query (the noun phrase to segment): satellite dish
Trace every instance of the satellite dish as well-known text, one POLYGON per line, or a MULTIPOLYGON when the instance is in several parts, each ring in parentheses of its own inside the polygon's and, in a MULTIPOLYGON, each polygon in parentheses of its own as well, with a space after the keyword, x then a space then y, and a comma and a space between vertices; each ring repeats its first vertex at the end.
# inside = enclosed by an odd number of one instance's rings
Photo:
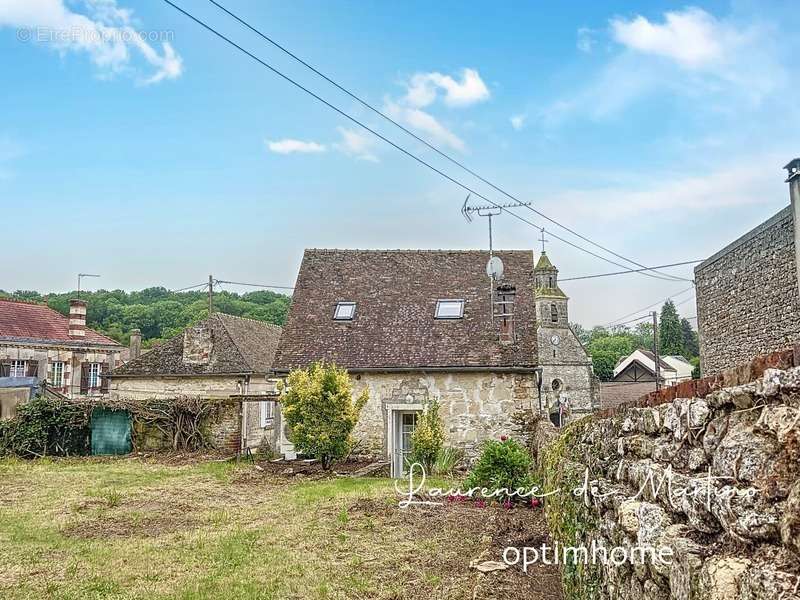
POLYGON ((501 279, 504 272, 504 268, 502 260, 497 256, 492 256, 488 262, 486 267, 486 271, 488 276, 494 279, 501 279))

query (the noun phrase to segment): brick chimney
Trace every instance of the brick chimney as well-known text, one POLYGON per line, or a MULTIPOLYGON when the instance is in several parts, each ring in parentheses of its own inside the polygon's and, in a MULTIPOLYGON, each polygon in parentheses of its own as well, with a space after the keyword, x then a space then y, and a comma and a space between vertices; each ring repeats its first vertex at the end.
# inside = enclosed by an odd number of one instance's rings
POLYGON ((73 338, 84 338, 86 334, 86 308, 87 304, 85 301, 77 299, 71 299, 70 302, 69 325, 69 336, 73 338))
POLYGON ((130 360, 133 360, 137 358, 141 355, 141 344, 142 340, 141 333, 140 329, 132 329, 130 335, 130 341, 129 348, 130 360))
POLYGON ((787 177, 786 182, 789 184, 790 198, 794 222, 795 261, 798 284, 798 289, 800 292, 800 158, 795 158, 784 167, 787 171, 787 177))

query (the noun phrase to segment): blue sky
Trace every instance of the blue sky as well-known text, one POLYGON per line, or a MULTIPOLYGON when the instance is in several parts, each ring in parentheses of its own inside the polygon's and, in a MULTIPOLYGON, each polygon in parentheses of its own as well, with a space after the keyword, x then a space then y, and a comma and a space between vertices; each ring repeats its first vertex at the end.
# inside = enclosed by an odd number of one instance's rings
MULTIPOLYGON (((222 279, 292 286, 304 247, 419 248, 484 248, 488 241, 485 221, 466 223, 458 212, 467 193, 418 165, 243 56, 159 0, 5 0, 0 3, 0 197, 5 260, 0 263, 0 289, 71 290, 78 271, 102 274, 90 287, 135 289, 158 284, 172 289, 202 282, 211 273, 222 279)), ((789 201, 781 167, 800 152, 800 86, 790 81, 798 50, 797 12, 790 2, 629 3, 595 2, 553 8, 552 3, 485 4, 454 2, 221 2, 346 86, 485 176, 555 219, 623 255, 649 265, 704 258, 785 206, 789 201)), ((499 202, 506 200, 354 103, 204 1, 175 1, 346 111, 499 202)), ((571 319, 589 325, 604 323, 686 288, 688 284, 627 275, 563 285, 571 300, 571 319)), ((554 239, 547 250, 564 277, 619 270, 554 239)), ((495 220, 496 247, 537 249, 538 232, 506 215, 495 220)), ((523 215, 559 235, 587 245, 523 209, 523 215)), ((695 315, 692 301, 678 307, 686 317, 695 315)), ((689 277, 690 267, 671 271, 689 277)))

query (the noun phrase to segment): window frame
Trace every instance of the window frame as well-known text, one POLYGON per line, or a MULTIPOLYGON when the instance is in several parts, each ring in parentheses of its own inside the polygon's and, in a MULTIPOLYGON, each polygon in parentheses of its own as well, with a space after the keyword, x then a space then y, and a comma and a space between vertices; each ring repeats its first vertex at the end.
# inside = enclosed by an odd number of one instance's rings
POLYGON ((333 316, 333 320, 338 321, 353 321, 356 313, 356 302, 352 301, 342 301, 337 303, 334 309, 333 316), (351 308, 349 316, 340 316, 340 308, 351 308))
POLYGON ((27 361, 23 360, 15 359, 11 360, 9 368, 9 377, 26 377, 27 361), (21 369, 21 375, 20 372, 20 367, 21 369))
POLYGON ((274 418, 275 401, 271 400, 263 400, 259 402, 259 410, 260 424, 261 428, 266 428, 271 425, 274 418))
POLYGON ((88 390, 94 390, 101 389, 102 385, 102 379, 101 375, 102 369, 102 363, 89 363, 88 390))
POLYGON ((465 304, 465 300, 463 299, 453 298, 455 299, 437 299, 434 316, 435 319, 440 320, 455 320, 464 318, 465 304), (459 315, 441 315, 440 312, 442 305, 454 304, 458 302, 459 308, 459 315))
POLYGON ((560 312, 556 303, 550 303, 550 317, 551 323, 558 323, 560 319, 560 312))
POLYGON ((53 361, 51 364, 51 371, 52 375, 51 380, 51 385, 56 388, 60 388, 64 387, 64 361, 53 361), (56 374, 58 374, 58 378, 56 378, 56 374))

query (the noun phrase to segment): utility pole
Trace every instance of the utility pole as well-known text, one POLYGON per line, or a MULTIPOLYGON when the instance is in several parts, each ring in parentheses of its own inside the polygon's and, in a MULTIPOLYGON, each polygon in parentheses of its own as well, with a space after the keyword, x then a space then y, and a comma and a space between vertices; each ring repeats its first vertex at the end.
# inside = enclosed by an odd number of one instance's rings
POLYGON ((660 363, 659 350, 658 331, 657 312, 652 310, 653 328, 653 350, 655 361, 656 392, 660 390, 660 363))
POLYGON ((213 279, 210 273, 208 283, 208 316, 210 317, 212 313, 213 307, 213 279))

